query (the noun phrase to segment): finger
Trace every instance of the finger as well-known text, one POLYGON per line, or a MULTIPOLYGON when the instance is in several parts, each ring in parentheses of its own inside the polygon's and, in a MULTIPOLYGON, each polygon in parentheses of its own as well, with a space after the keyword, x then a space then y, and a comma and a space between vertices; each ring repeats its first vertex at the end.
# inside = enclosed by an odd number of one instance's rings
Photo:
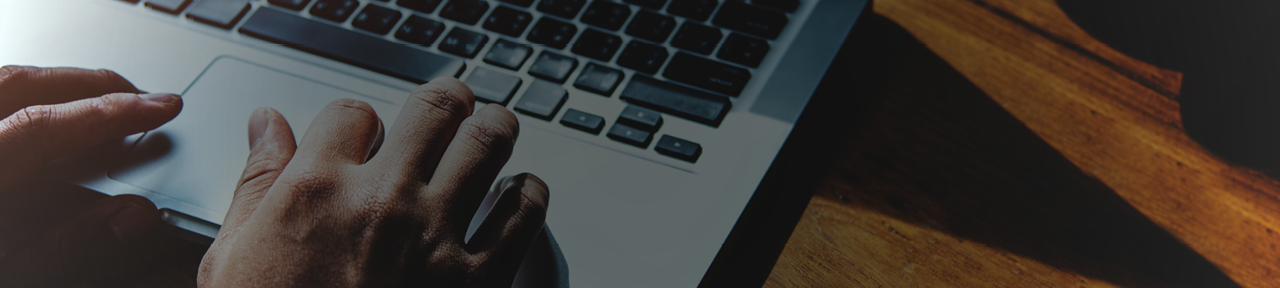
POLYGON ((96 202, 43 237, 31 242, 31 247, 24 248, 0 260, 0 287, 41 287, 52 286, 80 275, 116 263, 112 259, 124 253, 129 244, 138 240, 160 222, 160 216, 154 205, 146 199, 136 195, 122 195, 112 197, 96 202))
POLYGON ((250 118, 249 125, 249 138, 250 152, 245 169, 237 185, 230 208, 219 233, 219 237, 236 229, 248 220, 257 207, 260 201, 289 163, 297 149, 291 128, 286 120, 274 109, 263 107, 254 111, 250 118))
POLYGON ((0 66, 0 115, 9 115, 26 106, 58 104, 113 93, 142 93, 124 78, 110 70, 90 70, 75 68, 44 68, 25 66, 0 66))
POLYGON ((170 94, 152 94, 140 95, 119 93, 54 105, 28 106, 0 121, 0 159, 6 159, 0 165, 0 191, 35 172, 48 161, 95 145, 108 139, 121 137, 153 129, 176 117, 183 105, 179 96, 170 94))
POLYGON ((446 205, 445 214, 446 219, 460 236, 465 231, 494 180, 511 155, 519 130, 518 121, 512 113, 500 105, 490 104, 463 121, 440 161, 438 166, 427 188, 427 193, 432 196, 423 198, 446 205))
POLYGON ((364 102, 351 99, 340 99, 332 102, 321 111, 311 123, 298 147, 297 159, 299 164, 306 165, 318 164, 322 165, 341 164, 356 165, 364 163, 381 133, 381 122, 372 107, 364 102))
POLYGON ((416 88, 406 101, 397 120, 391 130, 391 136, 382 149, 382 155, 371 160, 389 171, 407 171, 407 175, 421 181, 429 181, 438 161, 456 132, 457 127, 472 111, 474 97, 470 89, 463 83, 453 78, 438 78, 416 88))
POLYGON ((497 201, 467 244, 468 250, 480 254, 482 258, 496 269, 511 269, 512 275, 521 262, 526 252, 543 226, 549 201, 549 189, 539 177, 526 173, 515 176, 506 187, 502 187, 497 201))

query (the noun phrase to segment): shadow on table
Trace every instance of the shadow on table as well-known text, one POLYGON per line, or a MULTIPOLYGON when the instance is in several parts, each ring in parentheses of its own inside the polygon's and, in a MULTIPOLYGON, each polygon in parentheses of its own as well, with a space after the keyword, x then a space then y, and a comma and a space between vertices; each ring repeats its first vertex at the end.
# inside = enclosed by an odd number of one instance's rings
POLYGON ((828 176, 843 179, 818 191, 817 195, 914 223, 1034 259, 1048 265, 1123 286, 1164 287, 1234 287, 1239 286, 1204 258, 1133 208, 1106 185, 1084 173, 902 28, 878 15, 869 14, 855 27, 854 38, 865 44, 852 49, 866 50, 841 56, 835 64, 847 67, 845 79, 858 79, 847 97, 826 104, 848 108, 844 123, 830 123, 830 135, 839 137, 836 159, 827 170, 828 176))

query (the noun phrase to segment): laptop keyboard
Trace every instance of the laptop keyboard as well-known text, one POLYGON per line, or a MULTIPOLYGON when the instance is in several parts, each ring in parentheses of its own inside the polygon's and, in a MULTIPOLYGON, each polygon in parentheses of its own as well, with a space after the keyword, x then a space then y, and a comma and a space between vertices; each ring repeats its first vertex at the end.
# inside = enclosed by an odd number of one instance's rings
MULTIPOLYGON (((569 129, 595 135, 605 131, 608 139, 648 150, 667 114, 717 128, 763 59, 770 51, 770 42, 778 37, 800 0, 603 0, 512 0, 490 1, 466 0, 125 0, 142 3, 154 11, 184 16, 193 20, 416 83, 443 76, 460 76, 467 68, 467 59, 480 58, 486 65, 476 66, 466 80, 479 101, 508 105, 522 86, 528 86, 512 110, 550 122, 563 110, 559 123, 569 129), (607 130, 607 119, 582 107, 564 107, 568 97, 567 82, 574 88, 609 99, 621 85, 619 99, 628 105, 607 130), (529 84, 516 75, 528 62, 526 73, 536 79, 529 84), (568 79, 579 68, 577 79, 568 79), (433 46, 442 53, 423 49, 433 46)), ((674 135, 661 135, 654 149, 659 154, 694 163, 702 153, 702 146, 674 135)))

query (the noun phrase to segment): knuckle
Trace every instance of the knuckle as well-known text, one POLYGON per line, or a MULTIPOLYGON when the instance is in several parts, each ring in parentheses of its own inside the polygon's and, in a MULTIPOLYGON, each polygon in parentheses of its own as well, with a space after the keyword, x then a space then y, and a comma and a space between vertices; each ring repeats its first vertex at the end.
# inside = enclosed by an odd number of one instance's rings
POLYGON ((37 139, 43 130, 44 131, 53 117, 54 111, 48 106, 38 105, 25 107, 20 110, 7 119, 8 123, 5 128, 10 129, 22 139, 37 139))
POLYGON ((516 137, 513 125, 504 123, 490 119, 476 117, 472 117, 464 121, 458 132, 471 140, 481 144, 486 147, 503 148, 513 146, 516 137))
POLYGON ((338 99, 333 101, 329 104, 331 109, 340 110, 352 110, 370 117, 376 117, 376 111, 367 103, 363 101, 346 98, 338 99))
POLYGON ((418 86, 411 94, 410 100, 418 105, 422 105, 429 110, 436 110, 458 116, 469 114, 473 100, 469 97, 469 93, 463 91, 459 91, 455 85, 445 85, 431 83, 418 86))
POLYGON ((22 81, 22 79, 27 77, 29 72, 30 72, 35 68, 28 66, 6 65, 0 68, 0 83, 4 83, 8 81, 22 81))
POLYGON ((321 192, 334 190, 337 184, 336 176, 332 171, 313 167, 301 169, 295 173, 289 175, 277 181, 286 186, 286 197, 296 201, 310 200, 313 196, 322 194, 321 192))

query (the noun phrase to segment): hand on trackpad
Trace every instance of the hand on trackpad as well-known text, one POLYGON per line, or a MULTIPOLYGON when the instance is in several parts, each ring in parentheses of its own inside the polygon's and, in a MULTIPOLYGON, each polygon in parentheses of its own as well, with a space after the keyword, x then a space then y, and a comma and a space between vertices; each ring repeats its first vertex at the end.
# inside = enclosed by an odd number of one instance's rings
MULTIPOLYGON (((524 255, 533 242, 535 249, 558 250, 542 225, 549 198, 548 188, 538 177, 526 174, 510 178, 496 187, 492 201, 485 201, 486 192, 511 154, 519 124, 505 107, 491 105, 472 113, 473 94, 460 80, 440 78, 411 93, 403 110, 391 103, 224 56, 215 61, 183 95, 188 108, 177 119, 143 137, 120 166, 110 171, 110 177, 207 210, 199 213, 226 214, 226 218, 196 216, 221 222, 222 228, 201 267, 200 282, 205 287, 274 286, 319 284, 351 286, 382 283, 396 286, 411 283, 451 286, 508 286, 530 264, 524 255), (473 218, 481 221, 470 238, 465 236, 473 218), (484 201, 493 210, 476 212, 484 201), (249 118, 247 134, 243 119, 249 118)), ((544 262, 533 266, 565 266, 544 262)), ((544 279, 541 283, 568 284, 544 279)))

